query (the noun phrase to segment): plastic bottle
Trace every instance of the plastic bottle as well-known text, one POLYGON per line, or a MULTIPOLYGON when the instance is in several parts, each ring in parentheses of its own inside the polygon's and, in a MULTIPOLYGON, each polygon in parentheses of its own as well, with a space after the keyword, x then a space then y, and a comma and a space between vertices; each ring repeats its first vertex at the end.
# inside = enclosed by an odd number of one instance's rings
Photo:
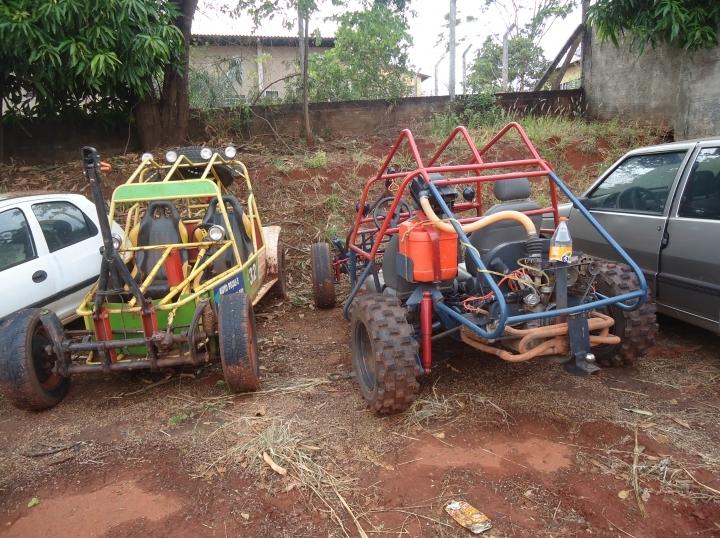
POLYGON ((566 217, 561 217, 560 222, 553 235, 550 242, 549 253, 549 259, 552 261, 558 261, 568 263, 572 255, 572 240, 566 223, 567 219, 566 217))

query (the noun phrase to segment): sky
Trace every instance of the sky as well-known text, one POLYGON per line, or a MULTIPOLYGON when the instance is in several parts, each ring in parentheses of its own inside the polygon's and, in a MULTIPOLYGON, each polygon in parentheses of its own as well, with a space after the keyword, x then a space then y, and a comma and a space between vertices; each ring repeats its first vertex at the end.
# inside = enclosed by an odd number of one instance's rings
MULTIPOLYGON (((438 43, 440 32, 447 32, 445 17, 449 3, 445 0, 410 0, 409 29, 414 41, 409 53, 411 65, 418 71, 432 77, 423 84, 423 91, 427 96, 435 93, 435 66, 438 62, 438 95, 448 94, 449 64, 444 45, 438 43)), ((457 0, 458 19, 462 21, 456 28, 457 51, 456 70, 457 92, 461 92, 462 70, 461 55, 469 45, 466 62, 470 64, 475 52, 488 35, 503 35, 507 24, 507 16, 496 10, 483 13, 480 9, 482 0, 457 0), (478 19, 469 23, 462 19, 472 15, 478 19)), ((283 19, 287 19, 294 24, 293 14, 278 16, 270 20, 262 21, 256 30, 250 17, 231 18, 220 10, 221 0, 200 0, 191 31, 195 34, 221 34, 296 35, 296 31, 284 28, 283 19)), ((554 58, 581 20, 580 9, 576 8, 565 20, 557 21, 540 43, 548 59, 554 58)), ((311 19, 310 32, 318 28, 325 37, 333 36, 338 23, 331 18, 341 13, 343 9, 333 8, 328 1, 311 19)), ((521 11, 519 17, 521 25, 528 18, 535 0, 520 0, 521 11)), ((347 10, 361 9, 360 1, 349 1, 347 10)))

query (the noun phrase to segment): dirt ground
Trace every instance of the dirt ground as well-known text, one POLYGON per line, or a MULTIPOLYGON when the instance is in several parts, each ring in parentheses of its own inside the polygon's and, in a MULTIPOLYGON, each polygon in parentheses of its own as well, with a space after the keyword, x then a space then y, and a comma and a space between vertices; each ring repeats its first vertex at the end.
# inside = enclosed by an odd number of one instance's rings
MULTIPOLYGON (((632 369, 608 370, 589 378, 573 377, 551 362, 509 365, 458 346, 438 351, 440 366, 423 384, 419 402, 427 407, 443 402, 427 422, 417 424, 423 405, 402 416, 379 418, 367 411, 351 378, 347 331, 340 310, 318 311, 270 302, 259 309, 265 384, 264 392, 245 396, 227 395, 218 367, 151 379, 145 374, 78 378, 67 400, 51 411, 29 415, 0 402, 0 445, 2 478, 0 496, 0 537, 50 536, 58 538, 85 536, 343 536, 343 531, 319 496, 292 475, 281 476, 262 464, 232 459, 240 441, 279 422, 289 424, 319 461, 343 482, 343 495, 368 536, 462 536, 468 534, 443 513, 444 502, 457 499, 469 501, 494 521, 489 536, 720 536, 718 421, 719 338, 679 323, 663 320, 660 337, 650 356, 632 369), (639 502, 632 486, 634 453, 638 484, 639 502)), ((349 515, 331 503, 351 537, 359 534, 349 515)))
MULTIPOLYGON (((46 413, 22 413, 0 399, 0 538, 42 536, 66 537, 387 536, 469 536, 443 510, 449 500, 465 500, 489 516, 494 526, 485 536, 720 536, 720 375, 719 336, 664 318, 655 348, 633 368, 605 370, 593 377, 573 377, 550 359, 512 365, 458 345, 436 345, 434 373, 423 380, 418 401, 407 414, 379 418, 368 411, 352 378, 347 326, 339 308, 321 312, 310 307, 307 279, 307 244, 344 226, 359 185, 372 171, 388 143, 362 144, 351 141, 329 153, 329 162, 318 170, 303 165, 301 157, 251 153, 248 167, 256 172, 256 190, 267 224, 282 224, 291 268, 289 300, 267 298, 257 308, 263 383, 260 393, 229 395, 215 364, 198 370, 77 377, 66 400, 46 413), (273 471, 262 453, 281 471, 273 471)), ((73 168, 68 163, 39 171, 14 164, 11 179, 73 168)), ((573 155, 578 170, 605 160, 607 156, 573 155)), ((130 161, 116 158, 117 182, 130 161)), ((82 185, 67 178, 61 188, 82 191, 82 185)))

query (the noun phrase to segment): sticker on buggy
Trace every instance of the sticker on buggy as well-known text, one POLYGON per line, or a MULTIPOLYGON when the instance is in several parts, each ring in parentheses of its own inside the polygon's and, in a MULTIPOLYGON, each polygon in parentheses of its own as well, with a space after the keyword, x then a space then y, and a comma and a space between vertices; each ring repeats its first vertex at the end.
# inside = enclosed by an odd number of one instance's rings
POLYGON ((244 287, 242 275, 238 274, 219 285, 214 288, 214 293, 216 302, 219 302, 220 296, 225 295, 237 293, 243 291, 244 287))

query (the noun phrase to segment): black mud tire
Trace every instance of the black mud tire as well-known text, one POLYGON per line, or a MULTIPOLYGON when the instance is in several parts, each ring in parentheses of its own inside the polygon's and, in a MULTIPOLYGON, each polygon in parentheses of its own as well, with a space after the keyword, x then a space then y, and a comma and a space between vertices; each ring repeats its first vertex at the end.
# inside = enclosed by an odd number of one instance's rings
MULTIPOLYGON (((647 300, 639 309, 631 311, 625 311, 615 306, 611 306, 606 313, 612 316, 615 322, 609 333, 621 338, 621 343, 614 345, 599 346, 592 349, 600 365, 608 367, 628 367, 633 365, 638 358, 643 357, 654 343, 657 333, 656 306, 649 296, 647 300)), ((615 296, 633 291, 639 288, 639 284, 633 271, 628 265, 609 262, 600 262, 600 272, 597 278, 596 285, 597 291, 607 296, 615 296)))
POLYGON ((402 412, 408 409, 416 399, 419 387, 416 377, 417 373, 416 358, 418 347, 413 328, 407 320, 405 310, 396 298, 377 294, 370 294, 357 297, 353 303, 350 322, 352 357, 355 375, 362 394, 371 409, 379 414, 388 414, 402 412))
POLYGON ((332 264, 332 257, 330 247, 328 243, 322 242, 312 244, 310 249, 313 291, 313 296, 315 307, 322 309, 328 309, 334 307, 336 303, 335 276, 332 264))
POLYGON ((221 363, 225 381, 229 389, 233 392, 251 392, 259 389, 260 381, 259 361, 257 344, 256 323, 252 303, 248 297, 242 292, 222 296, 218 308, 218 334, 221 363))
MULTIPOLYGON (((6 399, 17 408, 32 411, 41 411, 55 406, 66 397, 71 379, 54 374, 50 371, 56 360, 54 352, 48 355, 45 350, 52 342, 41 320, 42 316, 49 312, 41 309, 25 309, 12 314, 0 320, 0 390, 6 399)), ((45 318, 46 323, 52 323, 61 335, 63 330, 61 322, 55 314, 50 312, 45 318)))

